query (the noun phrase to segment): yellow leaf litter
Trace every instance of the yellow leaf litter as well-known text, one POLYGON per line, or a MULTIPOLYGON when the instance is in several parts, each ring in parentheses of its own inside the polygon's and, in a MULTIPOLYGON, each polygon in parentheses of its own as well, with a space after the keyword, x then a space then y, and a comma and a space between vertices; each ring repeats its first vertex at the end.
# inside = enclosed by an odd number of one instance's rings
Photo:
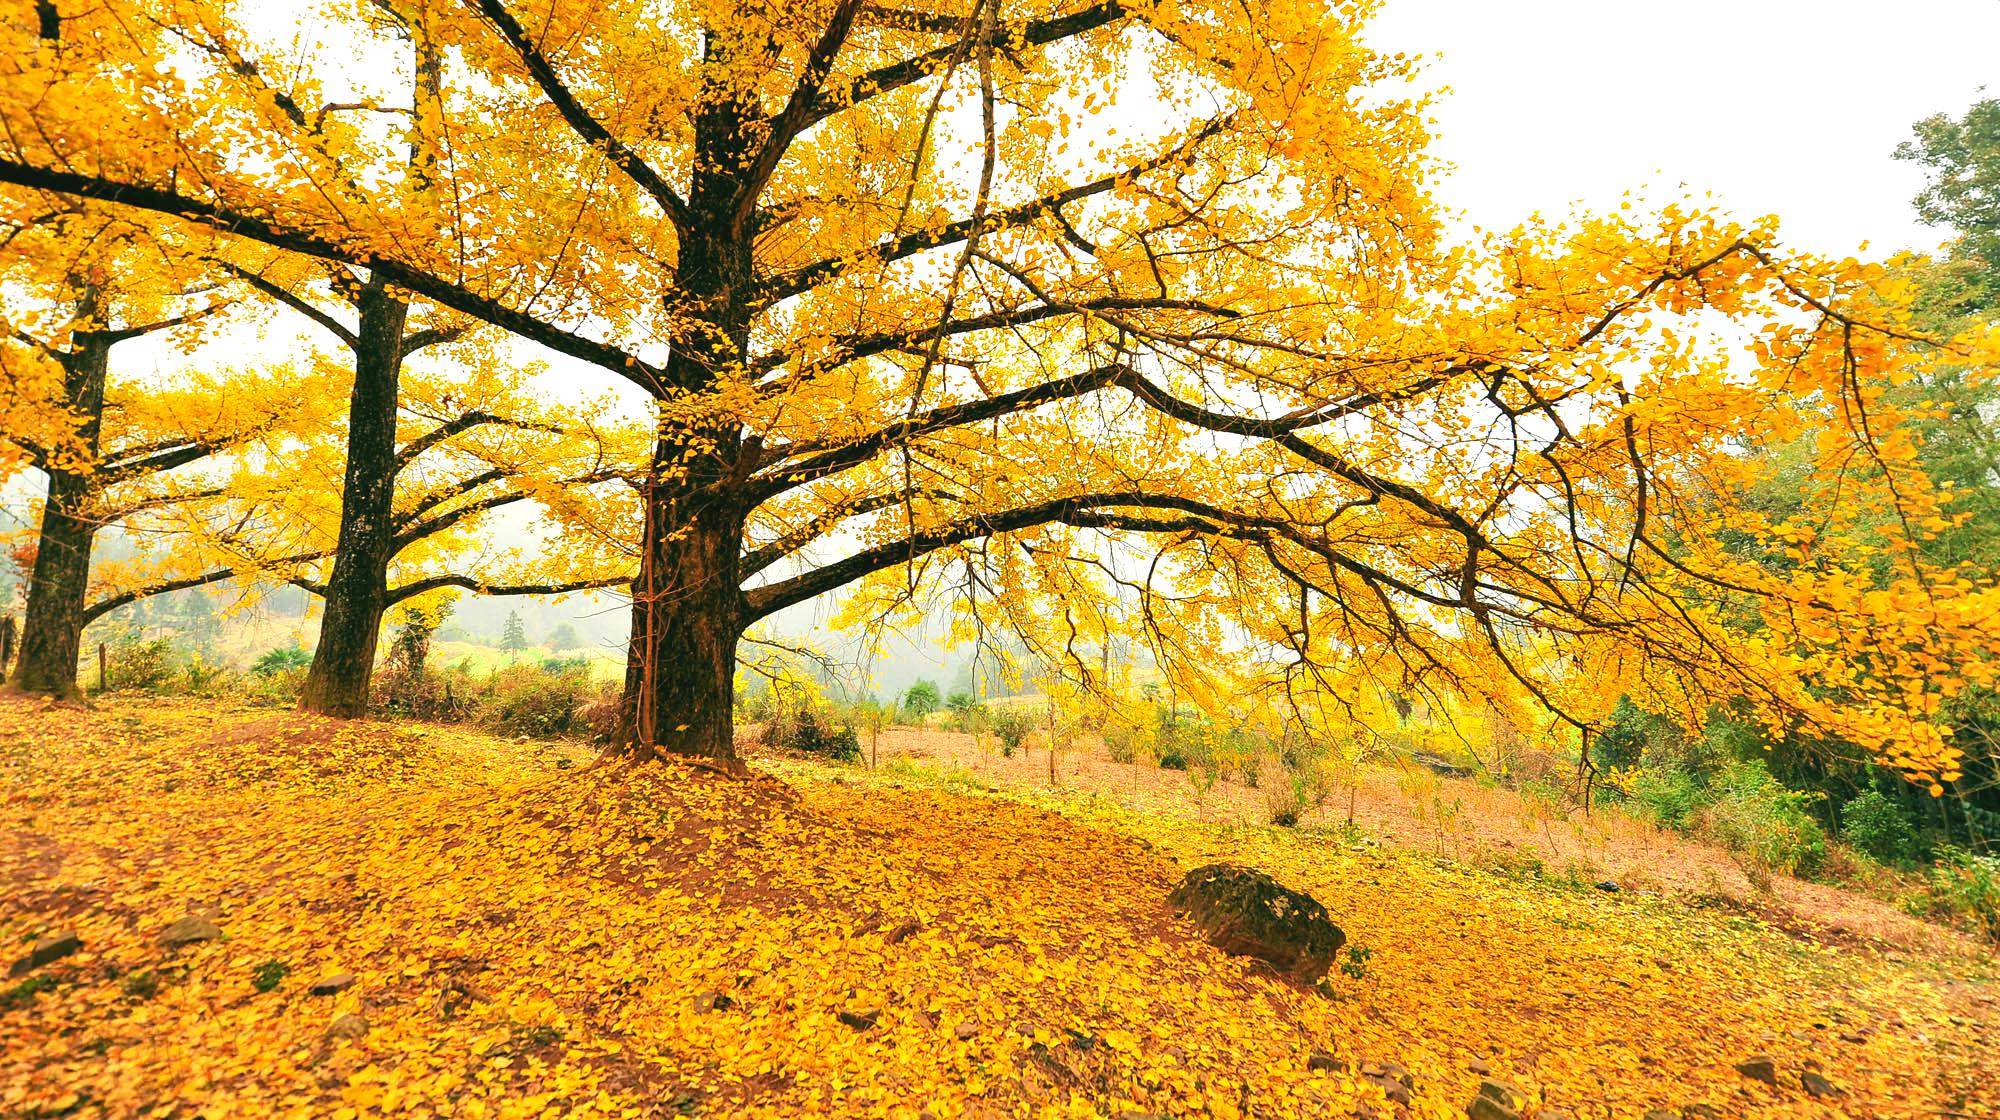
POLYGON ((1487 1076, 1519 1088, 1526 1116, 1623 1117, 1706 1104, 1722 1117, 2000 1117, 1992 965, 1801 942, 1747 920, 1631 892, 1613 895, 1533 884, 1341 837, 1135 815, 1102 798, 1008 794, 798 762, 768 761, 750 782, 675 766, 595 767, 588 749, 504 741, 457 729, 332 720, 197 701, 111 701, 92 711, 0 701, 0 941, 8 963, 41 935, 74 930, 84 948, 0 988, 0 1117, 328 1117, 400 1116, 1459 1117, 1487 1076), (1184 870, 1219 858, 1250 864, 1320 898, 1369 959, 1306 991, 1208 947, 1163 901, 1184 870), (189 914, 213 920, 223 937, 172 949, 158 934, 189 914), (1777 1086, 1743 1077, 1733 1064, 1758 1053, 1777 1061, 1777 1086), (1390 1062, 1409 1071, 1409 1103, 1392 1103, 1390 1062), (1836 1097, 1805 1092, 1806 1069, 1831 1081, 1836 1097), (327 995, 311 989, 344 973, 353 983, 327 995))

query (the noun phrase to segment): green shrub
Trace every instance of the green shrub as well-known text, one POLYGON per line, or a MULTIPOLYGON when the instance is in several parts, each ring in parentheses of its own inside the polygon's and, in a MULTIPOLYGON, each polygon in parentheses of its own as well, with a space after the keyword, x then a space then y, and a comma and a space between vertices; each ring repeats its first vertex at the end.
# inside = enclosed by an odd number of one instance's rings
POLYGON ((1123 764, 1132 764, 1138 756, 1139 734, 1137 729, 1119 724, 1108 729, 1102 734, 1108 755, 1112 761, 1123 764))
POLYGON ((504 734, 534 738, 554 738, 587 733, 591 730, 585 710, 600 698, 603 689, 591 679, 588 668, 570 667, 551 671, 539 665, 516 665, 498 669, 485 681, 476 700, 479 722, 504 734))
POLYGON ((275 959, 266 961, 257 968, 253 974, 252 981, 253 986, 259 993, 267 993, 277 988, 290 973, 290 966, 284 962, 275 959))
POLYGON ((1037 722, 1033 713, 1011 706, 991 708, 990 722, 996 737, 1000 742, 1003 757, 1011 757, 1021 746, 1037 722))
POLYGON ((778 713, 766 725, 765 742, 769 745, 843 761, 857 761, 861 755, 857 734, 853 726, 847 723, 836 723, 816 706, 803 704, 778 713))
POLYGON ((1954 846, 1939 850, 1935 863, 1927 869, 1921 893, 1906 901, 1905 908, 1920 916, 1948 922, 1968 928, 1989 940, 2000 943, 2000 857, 1974 854, 1954 846))
POLYGON ((269 678, 283 674, 290 670, 308 668, 312 660, 312 653, 295 644, 290 646, 278 647, 268 650, 254 662, 251 673, 258 678, 269 678))
POLYGON ((1915 855, 1917 838, 1914 822, 1897 802, 1878 790, 1869 789, 1848 801, 1840 810, 1841 836, 1850 844, 1883 863, 1900 866, 1907 865, 1915 855))
POLYGON ((1638 773, 1631 787, 1631 799, 1641 810, 1643 814, 1662 827, 1686 833, 1692 830, 1696 816, 1710 801, 1711 793, 1694 775, 1679 769, 1645 769, 1638 773))
POLYGON ((1748 857, 1763 870, 1808 877, 1820 871, 1827 857, 1827 836, 1809 808, 1822 794, 1789 790, 1776 781, 1759 760, 1726 766, 1715 788, 1719 796, 1702 816, 1701 827, 1705 835, 1748 857))

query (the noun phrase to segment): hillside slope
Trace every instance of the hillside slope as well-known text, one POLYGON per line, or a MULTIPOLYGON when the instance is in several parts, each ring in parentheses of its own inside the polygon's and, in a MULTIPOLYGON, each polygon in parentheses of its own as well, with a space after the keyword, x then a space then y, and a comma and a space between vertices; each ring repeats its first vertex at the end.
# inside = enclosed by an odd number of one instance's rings
POLYGON ((0 1116, 868 1116, 1460 1116, 1485 1075, 1520 1086, 1533 1116, 1620 1117, 1707 1104, 1719 1116, 2000 1116, 2000 1008, 1989 962, 1950 953, 1891 953, 1808 940, 1657 896, 1510 879, 1424 854, 1335 837, 1135 814, 1099 796, 988 792, 957 780, 774 760, 749 783, 679 767, 594 768, 589 751, 424 728, 169 702, 112 701, 89 712, 0 701, 0 943, 74 931, 82 948, 10 981, 0 1019, 0 1116), (1317 994, 1212 950, 1166 908, 1164 896, 1185 869, 1218 858, 1250 863, 1323 900, 1367 956, 1317 994), (1776 1085, 1744 1078, 1733 1064, 1760 1052, 1776 1059, 1776 1085), (189 916, 180 932, 221 935, 169 948, 160 935, 189 916))

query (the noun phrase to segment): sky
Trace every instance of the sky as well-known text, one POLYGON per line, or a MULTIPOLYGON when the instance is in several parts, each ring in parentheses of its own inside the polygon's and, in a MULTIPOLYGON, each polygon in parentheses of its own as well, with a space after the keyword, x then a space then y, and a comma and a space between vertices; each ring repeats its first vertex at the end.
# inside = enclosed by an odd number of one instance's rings
POLYGON ((1580 201, 1593 211, 1614 208, 1626 190, 1642 190, 1646 199, 1709 198, 1746 219, 1774 212, 1782 217, 1781 234, 1801 248, 1845 254, 1870 241, 1875 252, 1936 247, 1942 235, 1917 222, 1910 201, 1923 183, 1920 168, 1891 158, 1915 120, 1941 111, 1958 115, 1981 94, 2000 97, 2000 0, 1387 0, 1367 39, 1380 48, 1429 56, 1426 85, 1451 87, 1438 107, 1436 153, 1456 166, 1437 191, 1438 199, 1485 228, 1506 228, 1538 210, 1557 217, 1580 201))

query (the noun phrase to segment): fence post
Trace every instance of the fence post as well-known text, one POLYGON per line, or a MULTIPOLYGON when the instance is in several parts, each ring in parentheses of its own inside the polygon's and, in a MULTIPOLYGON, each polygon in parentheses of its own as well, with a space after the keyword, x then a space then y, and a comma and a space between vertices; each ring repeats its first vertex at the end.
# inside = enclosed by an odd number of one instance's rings
POLYGON ((5 682, 11 662, 16 638, 16 622, 13 615, 0 616, 0 682, 5 682))
POLYGON ((107 647, 104 642, 99 642, 97 651, 99 674, 98 691, 102 693, 108 690, 108 660, 107 647))

